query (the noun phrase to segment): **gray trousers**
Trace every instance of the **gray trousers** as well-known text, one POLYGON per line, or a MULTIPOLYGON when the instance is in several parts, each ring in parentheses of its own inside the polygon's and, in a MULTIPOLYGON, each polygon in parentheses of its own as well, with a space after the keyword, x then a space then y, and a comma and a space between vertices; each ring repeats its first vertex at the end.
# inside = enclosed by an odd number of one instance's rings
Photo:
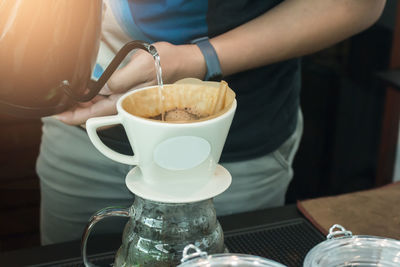
MULTIPOLYGON (((79 129, 64 124, 53 118, 49 117, 43 119, 43 132, 40 152, 36 166, 37 172, 40 178, 41 194, 41 240, 43 245, 80 239, 87 222, 94 212, 108 206, 130 206, 133 202, 134 196, 125 185, 125 176, 133 166, 129 166, 112 161, 101 154, 91 143, 86 133, 79 129)), ((287 188, 293 176, 292 163, 302 135, 303 121, 299 111, 298 125, 295 132, 276 151, 259 158, 244 161, 221 164, 232 174, 232 184, 225 192, 214 198, 214 204, 218 216, 283 205, 287 188)), ((127 219, 121 218, 111 218, 97 224, 93 233, 115 233, 122 232, 127 219)))

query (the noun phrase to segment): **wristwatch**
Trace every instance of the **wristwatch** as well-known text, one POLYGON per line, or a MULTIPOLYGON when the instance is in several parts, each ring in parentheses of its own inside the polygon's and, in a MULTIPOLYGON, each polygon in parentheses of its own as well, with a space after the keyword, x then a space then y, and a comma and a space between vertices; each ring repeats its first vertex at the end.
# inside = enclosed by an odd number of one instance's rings
POLYGON ((192 44, 196 44, 200 49, 204 57, 206 64, 207 70, 206 75, 204 80, 209 81, 220 81, 222 78, 222 73, 219 60, 216 52, 214 48, 210 42, 208 37, 200 37, 202 38, 198 38, 191 41, 192 44))

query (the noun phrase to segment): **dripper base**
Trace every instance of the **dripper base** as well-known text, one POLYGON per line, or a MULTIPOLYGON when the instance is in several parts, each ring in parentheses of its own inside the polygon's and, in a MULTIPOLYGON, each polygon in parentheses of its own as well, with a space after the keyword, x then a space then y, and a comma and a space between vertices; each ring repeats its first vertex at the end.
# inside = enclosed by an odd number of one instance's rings
POLYGON ((168 203, 187 203, 196 202, 212 198, 222 193, 230 186, 232 179, 231 175, 222 165, 217 165, 214 176, 206 180, 201 186, 197 183, 192 186, 188 185, 181 186, 174 184, 163 183, 157 184, 151 184, 145 181, 139 168, 137 167, 133 168, 126 176, 126 184, 129 190, 134 194, 146 199, 159 202, 168 203))

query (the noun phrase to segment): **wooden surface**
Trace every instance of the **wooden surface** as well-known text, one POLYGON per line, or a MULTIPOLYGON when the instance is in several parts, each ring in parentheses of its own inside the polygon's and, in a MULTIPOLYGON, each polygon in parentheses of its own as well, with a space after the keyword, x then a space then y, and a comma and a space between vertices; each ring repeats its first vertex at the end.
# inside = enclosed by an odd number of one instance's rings
POLYGON ((400 240, 399 216, 400 210, 399 202, 400 188, 400 182, 397 182, 377 188, 344 194, 336 196, 331 196, 312 199, 297 202, 299 210, 325 235, 329 234, 329 229, 335 224, 341 225, 355 235, 370 235, 390 238, 400 240))
POLYGON ((0 115, 0 123, 1 127, 0 136, 0 251, 4 251, 30 247, 39 245, 39 209, 40 201, 39 184, 37 176, 35 172, 35 162, 39 150, 41 131, 41 123, 39 119, 35 120, 28 120, 4 115, 0 115))

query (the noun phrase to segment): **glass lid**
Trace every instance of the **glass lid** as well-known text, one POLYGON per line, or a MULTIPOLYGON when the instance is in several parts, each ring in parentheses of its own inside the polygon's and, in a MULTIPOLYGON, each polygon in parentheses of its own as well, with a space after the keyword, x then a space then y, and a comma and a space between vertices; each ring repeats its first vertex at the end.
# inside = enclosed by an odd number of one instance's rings
POLYGON ((391 267, 400 266, 400 241, 388 238, 364 235, 352 235, 352 232, 348 231, 340 225, 335 224, 331 227, 327 236, 327 240, 319 244, 309 251, 304 261, 304 267, 332 267, 330 266, 341 267, 353 266, 362 267, 371 267, 375 266, 384 267, 391 267))
POLYGON ((257 256, 244 254, 227 253, 208 255, 195 246, 191 244, 191 245, 186 246, 183 252, 183 257, 181 261, 182 263, 177 267, 200 267, 204 266, 211 267, 231 267, 229 266, 252 267, 256 266, 263 267, 285 267, 285 265, 280 264, 280 263, 257 256), (193 253, 189 253, 192 249, 193 253))

